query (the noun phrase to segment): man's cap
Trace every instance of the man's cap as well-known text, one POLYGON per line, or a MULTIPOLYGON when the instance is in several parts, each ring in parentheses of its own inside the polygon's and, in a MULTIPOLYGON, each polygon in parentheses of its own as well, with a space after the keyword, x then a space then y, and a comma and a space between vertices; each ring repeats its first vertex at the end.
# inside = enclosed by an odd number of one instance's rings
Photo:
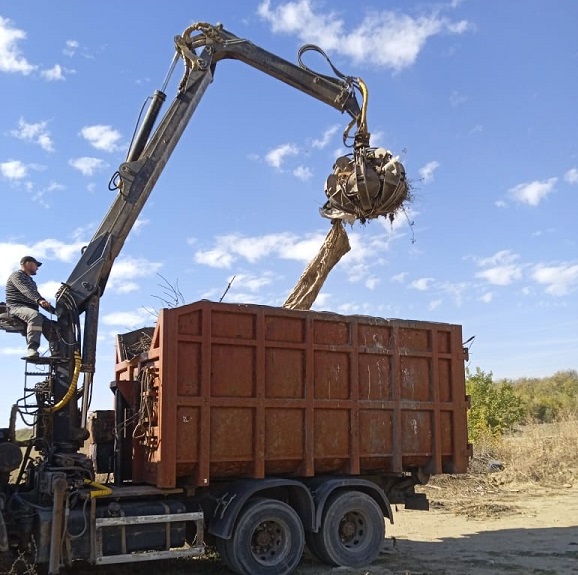
POLYGON ((33 257, 31 256, 24 256, 20 261, 20 265, 23 265, 28 262, 32 262, 36 264, 39 268, 42 264, 42 262, 40 262, 33 257))

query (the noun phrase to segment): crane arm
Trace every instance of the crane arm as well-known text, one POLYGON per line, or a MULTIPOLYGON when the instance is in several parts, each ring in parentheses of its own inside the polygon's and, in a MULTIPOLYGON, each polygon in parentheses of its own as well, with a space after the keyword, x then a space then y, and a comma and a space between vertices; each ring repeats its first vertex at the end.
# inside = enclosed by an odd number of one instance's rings
MULTIPOLYGON (((82 348, 82 371, 88 374, 94 373, 99 305, 100 298, 104 292, 112 267, 158 179, 213 78, 217 62, 226 59, 239 60, 349 115, 351 119, 344 133, 344 141, 348 138, 351 127, 356 127, 353 139, 353 155, 351 159, 340 158, 326 184, 327 203, 322 214, 327 217, 348 217, 363 219, 385 214, 379 207, 380 197, 389 192, 391 176, 391 155, 384 150, 370 148, 366 120, 367 91, 362 79, 342 75, 331 65, 337 77, 317 74, 302 64, 300 54, 309 49, 321 49, 308 45, 299 53, 299 65, 293 64, 217 26, 199 22, 187 28, 183 34, 175 38, 175 52, 171 72, 179 59, 184 63, 184 73, 175 97, 165 114, 157 122, 165 97, 164 88, 154 94, 145 117, 130 149, 126 161, 120 165, 115 181, 118 193, 109 210, 69 277, 57 294, 56 310, 62 338, 68 344, 63 354, 70 359, 69 363, 59 367, 54 401, 60 401, 67 392, 74 368, 73 351, 80 352, 81 342, 79 316, 85 312, 82 348), (362 97, 361 106, 356 97, 356 90, 362 97)), ((63 421, 54 432, 55 441, 68 439, 69 422, 63 421)), ((405 187, 404 173, 399 171, 396 185, 405 187)))
POLYGON ((212 81, 216 64, 223 59, 234 59, 242 61, 351 116, 353 122, 363 129, 356 137, 365 137, 362 109, 357 100, 354 89, 358 82, 352 78, 334 78, 313 73, 308 69, 293 64, 263 49, 220 28, 204 24, 188 27, 184 34, 175 38, 176 56, 183 60, 185 71, 176 96, 151 136, 152 126, 166 97, 163 91, 155 91, 148 114, 126 160, 118 169, 118 194, 109 211, 91 240, 61 291, 69 295, 57 301, 72 303, 80 313, 85 310, 86 302, 96 293, 102 296, 114 261, 121 250, 126 239, 207 88, 212 81), (201 31, 197 36, 191 36, 193 31, 201 31))

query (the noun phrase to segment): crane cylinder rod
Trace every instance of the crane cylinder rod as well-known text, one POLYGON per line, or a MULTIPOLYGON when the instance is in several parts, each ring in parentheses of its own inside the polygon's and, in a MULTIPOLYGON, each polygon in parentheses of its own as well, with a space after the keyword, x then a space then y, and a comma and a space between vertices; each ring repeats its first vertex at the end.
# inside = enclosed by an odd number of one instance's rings
POLYGON ((151 101, 144 119, 127 157, 127 162, 137 160, 140 156, 148 141, 149 137, 152 132, 153 128, 163 104, 166 98, 166 94, 160 90, 156 90, 152 96, 151 101))

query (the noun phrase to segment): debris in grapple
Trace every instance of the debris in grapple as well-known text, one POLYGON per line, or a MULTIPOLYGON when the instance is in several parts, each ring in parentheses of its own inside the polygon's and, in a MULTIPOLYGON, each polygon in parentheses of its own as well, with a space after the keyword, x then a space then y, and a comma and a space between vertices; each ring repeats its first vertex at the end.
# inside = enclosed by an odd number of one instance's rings
POLYGON ((372 218, 392 216, 402 207, 403 202, 408 199, 408 187, 404 168, 397 156, 393 156, 391 152, 383 148, 359 147, 352 154, 339 157, 333 167, 333 173, 326 179, 325 192, 328 200, 320 210, 322 216, 331 219, 340 219, 352 224, 357 219, 363 222, 372 218))

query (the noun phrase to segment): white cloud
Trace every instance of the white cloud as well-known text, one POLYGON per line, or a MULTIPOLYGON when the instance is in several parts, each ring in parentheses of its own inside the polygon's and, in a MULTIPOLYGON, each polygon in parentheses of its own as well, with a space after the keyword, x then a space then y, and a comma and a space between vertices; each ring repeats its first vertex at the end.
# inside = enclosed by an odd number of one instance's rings
POLYGON ((86 245, 86 242, 80 242, 76 240, 72 243, 66 243, 56 239, 48 238, 49 239, 42 240, 31 246, 30 252, 36 254, 36 257, 52 259, 64 262, 72 262, 77 260, 80 256, 82 248, 86 245))
POLYGON ((48 68, 40 71, 40 75, 47 81, 61 81, 65 80, 62 68, 59 64, 55 64, 52 68, 48 68))
POLYGON ((265 159, 267 163, 271 166, 275 168, 280 169, 283 163, 287 156, 293 156, 299 154, 299 149, 296 145, 288 143, 277 147, 271 150, 265 155, 265 159))
POLYGON ((361 310, 361 306, 359 304, 348 302, 349 303, 342 304, 338 306, 338 313, 345 315, 359 314, 361 310))
POLYGON ((490 291, 483 294, 480 298, 481 301, 485 303, 490 303, 493 299, 494 295, 493 292, 490 291))
POLYGON ((70 57, 74 56, 79 47, 79 45, 78 41, 74 40, 67 40, 66 43, 65 47, 63 50, 63 54, 70 57))
POLYGON ((144 310, 138 310, 130 312, 125 311, 121 312, 115 312, 107 314, 102 317, 102 322, 104 325, 117 326, 128 329, 133 329, 139 326, 143 326, 150 322, 150 314, 144 310))
POLYGON ((146 227, 150 222, 150 220, 142 218, 137 218, 137 219, 134 224, 131 231, 131 234, 135 234, 138 235, 144 227, 146 227))
POLYGON ((485 280, 494 285, 508 285, 517 280, 521 279, 524 265, 516 263, 519 259, 519 255, 514 253, 510 250, 502 250, 486 258, 480 258, 475 260, 479 267, 484 267, 485 269, 476 273, 475 277, 485 280))
POLYGON ((419 170, 420 177, 424 184, 430 183, 434 178, 434 173, 440 165, 438 161, 430 161, 421 168, 419 170))
POLYGON ((41 261, 49 261, 54 260, 64 262, 69 262, 79 257, 81 249, 86 242, 67 243, 57 240, 49 238, 32 244, 28 244, 13 242, 0 242, 0 282, 4 283, 11 272, 18 268, 20 258, 26 254, 32 254, 41 261))
POLYGON ((408 276, 408 272, 401 272, 391 277, 392 281, 397 281, 395 282, 403 283, 407 277, 408 276))
MULTIPOLYGON (((372 132, 370 135, 370 145, 374 147, 384 147, 386 146, 381 146, 384 136, 384 132, 382 131, 375 131, 377 132, 372 132)), ((349 149, 344 153, 349 153, 352 151, 349 149)))
POLYGON ((194 255, 194 259, 196 263, 215 268, 230 268, 236 258, 234 256, 225 246, 216 246, 215 248, 208 250, 199 250, 194 255))
POLYGON ((114 262, 108 282, 107 288, 118 293, 128 293, 139 290, 139 285, 134 281, 139 278, 149 277, 159 272, 162 267, 162 263, 158 262, 153 262, 144 258, 139 258, 125 257, 121 259, 118 259, 114 262))
POLYGON ((44 121, 35 123, 28 123, 21 117, 18 124, 18 129, 9 131, 11 135, 21 140, 30 141, 39 145, 46 151, 50 152, 54 151, 54 148, 50 133, 47 127, 48 122, 44 121))
POLYGON ((92 157, 82 157, 80 158, 74 158, 69 160, 69 164, 74 168, 80 171, 83 175, 88 176, 92 176, 97 172, 102 170, 108 167, 108 165, 104 160, 92 157))
POLYGON ((55 64, 52 68, 41 71, 41 76, 49 81, 62 81, 66 79, 64 75, 64 70, 59 64, 55 64))
POLYGON ((324 149, 330 142, 333 137, 339 129, 339 125, 334 125, 329 128, 325 130, 321 138, 312 140, 312 147, 319 149, 324 149))
POLYGON ((15 28, 10 20, 0 16, 0 72, 15 73, 19 73, 27 75, 34 71, 36 67, 28 62, 26 58, 22 55, 18 45, 19 41, 26 39, 26 33, 22 30, 15 28))
POLYGON ((368 12, 360 23, 354 28, 347 32, 345 21, 333 11, 316 11, 312 0, 299 0, 282 3, 273 8, 270 0, 265 0, 258 6, 258 14, 271 25, 273 32, 291 34, 295 35, 305 42, 316 44, 325 50, 334 52, 347 56, 357 63, 371 64, 397 71, 412 65, 429 38, 442 33, 461 34, 470 28, 469 22, 464 21, 453 22, 437 13, 420 16, 415 18, 402 13, 385 10, 368 12))
POLYGON ((318 310, 327 309, 332 296, 327 293, 322 292, 318 294, 318 295, 312 307, 313 310, 318 310))
MULTIPOLYGON (((252 264, 266 258, 273 258, 300 262, 306 265, 317 255, 326 237, 327 229, 311 234, 299 235, 287 232, 257 236, 244 236, 240 234, 232 234, 215 237, 213 245, 201 245, 194 239, 189 239, 188 244, 196 246, 193 258, 196 263, 216 268, 229 269, 243 260, 252 264)), ((341 260, 338 265, 350 282, 361 282, 369 289, 374 289, 378 282, 376 278, 375 267, 384 265, 386 261, 383 256, 389 249, 390 242, 396 237, 393 231, 384 232, 380 229, 373 235, 348 231, 348 236, 351 249, 341 260)))
POLYGON ((508 195, 516 201, 533 206, 537 206, 544 198, 554 191, 555 184, 557 183, 558 178, 554 177, 547 180, 524 183, 518 185, 508 190, 508 195))
POLYGON ((81 132, 81 136, 87 140, 94 148, 108 152, 114 152, 119 150, 120 148, 119 142, 122 136, 118 131, 107 125, 94 125, 92 126, 87 126, 82 128, 81 132))
POLYGON ((460 282, 456 283, 452 282, 445 282, 441 285, 441 289, 446 293, 452 296, 456 306, 461 306, 463 301, 463 296, 464 292, 468 289, 468 285, 464 282, 460 282))
POLYGON ((234 234, 218 236, 213 247, 208 249, 199 249, 194 253, 194 262, 216 268, 229 268, 240 258, 253 263, 265 257, 272 255, 284 259, 308 262, 318 251, 324 239, 323 234, 314 234, 301 238, 294 234, 286 232, 285 233, 271 234, 250 237, 234 234))
MULTIPOLYGON (((242 289, 249 290, 249 292, 254 293, 258 292, 264 287, 271 284, 274 278, 273 274, 267 272, 260 276, 257 276, 249 274, 236 274, 230 290, 235 291, 242 289)), ((226 281, 230 282, 233 278, 231 277, 226 281)))
POLYGON ((5 178, 9 180, 21 180, 25 178, 28 174, 28 170, 27 166, 18 160, 10 160, 5 162, 0 163, 0 174, 5 178))
POLYGON ((55 299, 56 294, 61 287, 63 283, 55 281, 48 281, 46 282, 38 283, 38 290, 43 296, 48 298, 54 305, 55 299))
POLYGON ((506 265, 502 266, 498 266, 486 269, 475 274, 479 278, 484 279, 494 285, 508 285, 521 278, 522 276, 522 266, 516 265, 506 265))
POLYGON ((44 206, 48 207, 49 205, 45 199, 47 195, 52 192, 56 192, 65 190, 66 188, 65 186, 56 182, 49 182, 48 186, 38 189, 33 196, 33 200, 38 201, 44 206))
POLYGON ((569 264, 564 263, 559 265, 551 265, 539 264, 534 267, 531 274, 533 279, 540 284, 546 285, 545 291, 550 294, 556 296, 560 296, 565 295, 578 286, 578 264, 569 264))
POLYGON ((368 289, 372 290, 376 288, 380 283, 380 279, 374 276, 369 278, 365 281, 365 285, 368 289))
POLYGON ((430 302, 428 306, 428 310, 431 311, 432 311, 440 307, 443 301, 444 300, 438 299, 430 301, 430 302))
POLYGON ((311 179, 313 177, 313 173, 311 169, 308 167, 300 165, 301 166, 299 166, 293 170, 293 175, 297 178, 303 181, 307 181, 311 179))
POLYGON ((411 287, 420 291, 427 291, 431 285, 432 281, 433 283, 433 278, 428 277, 424 277, 417 280, 412 281, 410 284, 411 287))
POLYGON ((477 258, 476 263, 480 266, 486 266, 502 264, 508 264, 518 260, 520 255, 514 253, 510 250, 501 250, 493 255, 485 258, 477 258))
POLYGON ((450 95, 450 103, 452 107, 459 107, 459 106, 467 101, 467 97, 463 95, 461 95, 458 91, 454 90, 450 95))
POLYGON ((572 168, 565 173, 564 178, 568 183, 574 184, 578 183, 578 169, 574 168, 572 168))

